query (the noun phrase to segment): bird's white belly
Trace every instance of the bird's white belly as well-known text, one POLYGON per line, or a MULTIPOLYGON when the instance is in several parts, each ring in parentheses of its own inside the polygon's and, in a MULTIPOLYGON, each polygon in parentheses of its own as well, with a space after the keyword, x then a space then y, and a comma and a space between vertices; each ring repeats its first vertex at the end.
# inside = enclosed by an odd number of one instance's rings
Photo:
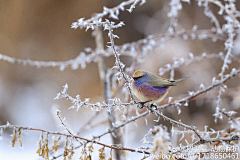
POLYGON ((135 96, 140 100, 143 102, 145 102, 150 100, 152 100, 147 97, 143 95, 145 94, 142 94, 142 93, 138 91, 134 91, 135 96))

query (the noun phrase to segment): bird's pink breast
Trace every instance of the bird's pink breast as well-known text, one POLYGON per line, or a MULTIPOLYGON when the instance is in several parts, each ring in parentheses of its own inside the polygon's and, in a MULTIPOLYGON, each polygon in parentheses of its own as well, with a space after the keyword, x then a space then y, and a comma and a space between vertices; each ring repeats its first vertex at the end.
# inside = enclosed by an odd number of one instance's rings
POLYGON ((137 87, 135 87, 135 90, 137 90, 138 94, 143 95, 141 96, 145 97, 145 99, 151 100, 155 100, 159 98, 164 95, 169 88, 171 87, 167 86, 169 87, 153 87, 150 85, 146 83, 143 83, 143 84, 137 87))

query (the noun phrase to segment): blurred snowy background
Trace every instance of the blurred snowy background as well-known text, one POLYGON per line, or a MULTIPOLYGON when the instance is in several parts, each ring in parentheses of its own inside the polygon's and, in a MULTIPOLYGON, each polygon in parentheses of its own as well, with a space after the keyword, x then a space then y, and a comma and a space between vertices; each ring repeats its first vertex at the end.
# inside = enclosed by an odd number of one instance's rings
MULTIPOLYGON (((82 17, 90 18, 94 12, 102 12, 102 7, 106 6, 110 8, 120 4, 121 0, 67 0, 43 0, 39 1, 25 0, 0 0, 0 53, 16 58, 46 61, 64 61, 75 58, 86 47, 95 48, 95 41, 90 32, 78 29, 71 29, 71 23, 82 17)), ((39 68, 8 63, 0 60, 0 126, 8 122, 21 126, 26 126, 44 129, 52 131, 64 131, 56 117, 56 109, 61 110, 62 116, 66 117, 66 124, 76 133, 88 119, 95 114, 90 108, 81 108, 78 112, 68 109, 72 104, 65 100, 53 100, 57 93, 62 90, 62 86, 68 83, 69 87, 68 93, 73 96, 78 94, 83 98, 91 98, 91 102, 103 101, 102 89, 96 62, 88 64, 86 69, 72 70, 68 68, 61 72, 58 68, 39 68)), ((169 22, 167 15, 170 9, 168 0, 150 0, 145 4, 135 9, 132 13, 126 12, 120 13, 120 20, 124 21, 126 26, 116 30, 115 33, 120 36, 120 40, 116 40, 116 44, 121 44, 138 40, 152 34, 167 33, 169 22)), ((200 56, 203 52, 210 53, 217 53, 224 50, 224 41, 218 40, 214 43, 212 39, 202 40, 184 40, 180 38, 174 38, 156 47, 147 57, 145 62, 137 67, 159 74, 158 69, 171 62, 173 57, 188 57, 190 52, 200 56)), ((212 77, 219 73, 222 62, 218 58, 201 61, 191 65, 191 67, 182 67, 176 71, 176 78, 192 76, 171 90, 169 96, 178 96, 182 94, 187 94, 187 90, 195 90, 201 82, 206 86, 211 84, 212 77)), ((216 124, 212 115, 215 111, 216 97, 207 99, 190 102, 190 107, 182 108, 182 115, 170 109, 164 114, 183 121, 202 129, 206 125, 218 129, 226 128, 226 118, 216 124)), ((4 132, 3 138, 0 142, 0 160, 25 160, 40 159, 36 153, 38 147, 37 143, 40 136, 40 132, 29 131, 23 134, 23 145, 22 149, 18 144, 13 149, 10 145, 12 130, 8 129, 4 132)), ((180 13, 178 19, 179 24, 176 30, 182 29, 191 30, 194 24, 198 25, 198 29, 210 29, 214 26, 203 13, 203 8, 198 7, 193 1, 191 4, 183 3, 183 9, 180 13)), ((138 127, 133 124, 128 125, 125 131, 124 146, 135 148, 141 145, 140 141, 147 132, 150 127, 158 123, 153 122, 154 116, 148 116, 149 126, 145 125, 144 119, 137 121, 138 127)), ((226 108, 239 110, 240 104, 240 91, 239 78, 235 78, 228 83, 230 88, 226 94, 222 105, 226 108)), ((104 132, 108 126, 106 113, 103 111, 93 123, 97 125, 92 129, 88 129, 79 135, 90 139, 92 135, 97 135, 104 132)), ((240 37, 235 42, 236 46, 234 51, 236 55, 240 53, 240 37)), ((108 68, 112 67, 115 57, 108 57, 106 63, 108 68)), ((122 55, 122 61, 129 66, 132 59, 122 55)), ((108 134, 101 140, 108 144, 112 143, 108 134)), ((134 153, 128 153, 128 158, 135 158, 140 155, 134 153)), ((212 10, 217 13, 218 8, 213 5, 212 10)), ((237 7, 240 8, 240 1, 236 1, 237 7)), ((130 115, 135 115, 134 107, 130 115)), ((105 45, 108 39, 105 33, 105 45)), ((163 76, 169 79, 169 73, 163 76)), ((168 125, 164 120, 159 122, 168 125)), ((217 93, 212 91, 210 95, 217 93)), ((219 18, 222 24, 223 19, 219 18)))

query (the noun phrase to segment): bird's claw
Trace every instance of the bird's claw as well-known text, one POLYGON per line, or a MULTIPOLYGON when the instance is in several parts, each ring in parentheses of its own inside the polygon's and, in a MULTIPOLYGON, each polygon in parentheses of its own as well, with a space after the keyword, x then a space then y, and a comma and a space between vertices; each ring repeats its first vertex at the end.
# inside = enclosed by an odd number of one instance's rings
MULTIPOLYGON (((141 109, 145 107, 146 107, 145 104, 146 103, 150 102, 150 99, 149 101, 141 102, 137 102, 139 103, 138 108, 141 109)), ((147 108, 148 108, 148 107, 147 106, 147 108)))
POLYGON ((152 114, 154 112, 152 108, 152 104, 149 106, 148 104, 147 108, 152 114))
POLYGON ((157 106, 153 104, 149 105, 151 106, 147 106, 147 109, 152 113, 155 111, 153 110, 157 110, 157 106))
POLYGON ((144 107, 145 102, 139 102, 138 108, 141 109, 144 107))

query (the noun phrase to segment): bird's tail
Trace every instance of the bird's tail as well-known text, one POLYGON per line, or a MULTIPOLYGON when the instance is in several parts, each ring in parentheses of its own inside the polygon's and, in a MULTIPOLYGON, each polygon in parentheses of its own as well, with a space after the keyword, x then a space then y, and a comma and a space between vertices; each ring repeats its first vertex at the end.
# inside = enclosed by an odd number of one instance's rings
POLYGON ((178 82, 188 78, 190 77, 184 77, 186 78, 182 78, 180 79, 174 80, 174 82, 178 82))

